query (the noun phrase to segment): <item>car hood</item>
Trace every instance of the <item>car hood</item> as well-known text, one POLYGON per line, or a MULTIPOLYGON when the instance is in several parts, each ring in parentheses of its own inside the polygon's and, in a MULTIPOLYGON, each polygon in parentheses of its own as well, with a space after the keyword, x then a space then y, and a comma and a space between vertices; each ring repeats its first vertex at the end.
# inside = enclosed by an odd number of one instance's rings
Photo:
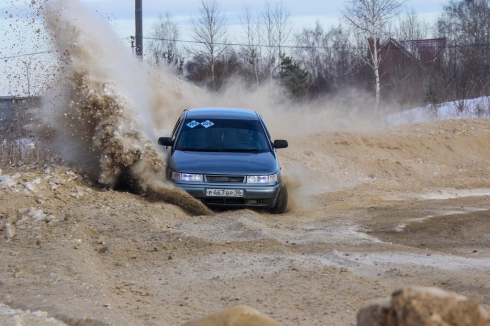
POLYGON ((168 161, 168 165, 173 171, 191 173, 215 174, 250 175, 262 175, 273 174, 279 171, 279 166, 275 157, 271 152, 261 153, 220 152, 190 152, 175 150, 168 161))

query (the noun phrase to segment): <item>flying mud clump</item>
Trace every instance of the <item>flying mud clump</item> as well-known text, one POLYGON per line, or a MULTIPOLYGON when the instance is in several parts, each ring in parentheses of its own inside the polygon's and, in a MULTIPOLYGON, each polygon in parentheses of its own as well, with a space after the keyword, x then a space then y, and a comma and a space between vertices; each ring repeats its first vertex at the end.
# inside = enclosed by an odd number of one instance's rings
POLYGON ((58 59, 60 67, 60 82, 53 86, 49 92, 43 96, 43 104, 37 117, 42 121, 38 130, 39 134, 49 141, 49 145, 67 161, 76 164, 103 184, 112 188, 129 189, 155 200, 161 200, 178 205, 190 213, 198 215, 210 214, 210 210, 204 205, 185 192, 164 181, 165 162, 161 153, 157 152, 148 134, 154 129, 148 109, 148 100, 151 96, 151 88, 143 82, 140 86, 141 92, 137 89, 138 79, 145 80, 145 74, 141 68, 143 64, 133 57, 122 46, 113 35, 104 35, 110 28, 107 23, 96 19, 77 1, 47 1, 42 11, 45 24, 60 55, 58 59), (144 94, 144 99, 138 99, 140 93, 144 94))

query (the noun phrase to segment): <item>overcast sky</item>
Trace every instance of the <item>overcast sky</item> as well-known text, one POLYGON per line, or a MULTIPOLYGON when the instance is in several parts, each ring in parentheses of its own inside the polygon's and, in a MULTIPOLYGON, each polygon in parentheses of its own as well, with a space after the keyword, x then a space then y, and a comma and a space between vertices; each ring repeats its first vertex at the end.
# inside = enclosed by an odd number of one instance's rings
MULTIPOLYGON (((284 8, 290 12, 293 25, 295 29, 313 26, 317 20, 324 26, 337 25, 341 16, 340 9, 344 6, 344 1, 310 0, 306 1, 290 0, 282 0, 284 8)), ((142 0, 143 4, 144 34, 147 36, 159 14, 170 13, 180 25, 181 35, 185 36, 190 24, 190 18, 197 15, 201 0, 176 0, 172 1, 152 0, 142 0)), ((115 32, 122 37, 128 37, 134 34, 134 1, 106 0, 81 0, 90 8, 110 20, 115 32)), ((224 0, 220 2, 223 11, 226 15, 227 21, 233 34, 239 33, 240 15, 245 5, 258 10, 263 7, 265 0, 224 0)), ((428 22, 433 21, 442 10, 443 5, 449 0, 407 0, 403 10, 407 12, 411 8, 428 22)), ((12 12, 12 4, 19 8, 26 6, 32 0, 0 0, 0 17, 3 22, 0 26, 4 29, 8 20, 7 12, 12 12)), ((277 3, 281 0, 268 0, 273 4, 277 3)))
MULTIPOLYGON (((29 38, 29 33, 33 33, 32 23, 29 27, 22 27, 25 22, 22 18, 33 0, 0 0, 0 76, 15 75, 19 82, 14 82, 23 85, 22 93, 26 93, 25 87, 26 83, 21 81, 28 69, 27 64, 36 57, 23 55, 40 52, 51 50, 50 44, 37 44, 31 40, 40 40, 34 37, 29 38), (13 60, 11 56, 20 56, 13 60)), ((340 23, 341 15, 340 11, 344 5, 345 1, 311 0, 306 1, 292 0, 282 0, 283 8, 289 11, 293 28, 298 31, 305 27, 313 27, 317 20, 327 29, 340 23)), ((191 26, 191 18, 196 17, 202 0, 176 0, 172 1, 152 0, 143 0, 143 28, 144 36, 149 36, 152 27, 159 15, 163 15, 168 12, 178 22, 182 40, 189 39, 188 33, 191 26)), ((107 0, 80 0, 97 14, 108 20, 121 40, 129 43, 129 37, 134 34, 135 27, 134 16, 135 1, 107 0)), ((228 32, 228 39, 233 42, 239 42, 242 29, 240 25, 240 17, 246 4, 253 10, 262 10, 266 0, 221 0, 220 5, 229 25, 228 32)), ((411 9, 428 23, 432 23, 441 14, 444 5, 450 0, 407 0, 403 12, 409 12, 411 9)), ((10 78, 8 82, 0 77, 0 95, 4 95, 8 92, 17 92, 12 84, 15 79, 10 78)), ((281 0, 268 0, 273 6, 281 0)), ((36 23, 42 28, 39 18, 36 23)), ((43 55, 36 55, 38 60, 43 55)))
MULTIPOLYGON (((311 26, 318 20, 324 25, 337 25, 341 16, 340 9, 344 6, 344 1, 312 0, 305 1, 291 0, 282 0, 284 8, 290 12, 294 27, 298 29, 311 26)), ((190 18, 196 15, 200 6, 201 0, 182 0, 172 1, 150 0, 143 0, 144 32, 148 33, 154 21, 160 14, 170 13, 181 25, 182 35, 186 34, 186 29, 190 24, 190 18)), ((122 2, 117 0, 84 0, 88 5, 113 18, 116 31, 122 36, 134 35, 134 1, 126 1, 122 2)), ((222 10, 226 15, 228 24, 232 26, 240 23, 240 15, 245 5, 255 9, 261 9, 266 0, 228 0, 220 2, 222 10)), ((448 0, 409 0, 404 4, 405 12, 413 8, 415 12, 429 22, 437 17, 448 0)), ((269 0, 273 4, 281 1, 269 0)))

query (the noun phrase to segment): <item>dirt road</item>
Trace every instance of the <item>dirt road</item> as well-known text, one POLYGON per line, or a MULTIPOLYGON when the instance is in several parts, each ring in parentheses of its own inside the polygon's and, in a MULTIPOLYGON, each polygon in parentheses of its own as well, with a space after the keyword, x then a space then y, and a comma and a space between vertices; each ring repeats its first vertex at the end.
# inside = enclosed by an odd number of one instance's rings
POLYGON ((87 325, 176 325, 235 305, 248 305, 287 325, 354 325, 356 310, 368 299, 388 296, 396 289, 410 285, 434 286, 468 296, 488 309, 490 305, 490 201, 490 168, 487 158, 490 154, 490 119, 441 122, 354 132, 320 133, 290 140, 290 147, 280 153, 294 201, 286 215, 273 215, 247 210, 217 212, 211 216, 190 216, 176 206, 102 188, 85 177, 83 172, 64 166, 2 167, 0 182, 0 213, 3 238, 0 247, 0 301, 14 308, 45 311, 69 325, 84 319, 87 325))

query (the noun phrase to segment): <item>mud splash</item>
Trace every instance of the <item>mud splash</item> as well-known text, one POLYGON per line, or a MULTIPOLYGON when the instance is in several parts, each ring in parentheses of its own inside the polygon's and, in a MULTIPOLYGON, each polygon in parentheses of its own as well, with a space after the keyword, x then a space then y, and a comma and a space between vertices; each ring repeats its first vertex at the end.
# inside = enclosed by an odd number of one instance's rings
POLYGON ((43 105, 39 116, 43 123, 37 131, 43 136, 50 139, 49 143, 67 161, 80 167, 104 185, 115 188, 124 182, 134 191, 156 200, 161 200, 178 205, 191 214, 202 215, 212 213, 207 207, 183 191, 164 181, 165 162, 162 154, 157 151, 151 139, 157 139, 151 113, 155 102, 159 102, 157 92, 151 93, 152 88, 148 84, 152 78, 141 63, 117 42, 106 23, 93 17, 83 6, 75 1, 60 0, 45 2, 42 12, 45 23, 58 50, 61 76, 61 83, 53 86, 52 90, 43 97, 43 105))

